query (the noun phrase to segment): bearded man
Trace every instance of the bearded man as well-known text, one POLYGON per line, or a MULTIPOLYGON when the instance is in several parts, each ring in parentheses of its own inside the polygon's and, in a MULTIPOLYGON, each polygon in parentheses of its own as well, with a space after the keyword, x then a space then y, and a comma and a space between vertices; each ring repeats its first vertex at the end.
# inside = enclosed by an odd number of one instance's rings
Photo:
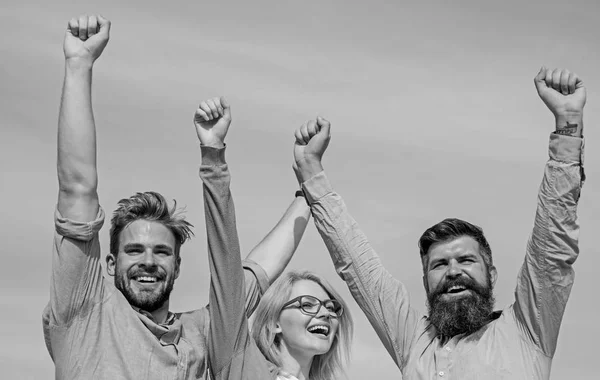
MULTIPOLYGON (((208 307, 174 314, 169 308, 170 295, 180 271, 182 246, 192 235, 191 227, 175 204, 171 206, 162 195, 155 192, 138 193, 120 201, 111 221, 110 250, 106 257, 107 273, 115 279, 111 282, 102 275, 99 231, 104 221, 104 212, 99 203, 97 190, 96 135, 91 99, 92 68, 109 41, 110 21, 100 16, 82 15, 69 21, 64 39, 65 75, 59 116, 57 165, 59 188, 56 212, 49 302, 43 314, 43 327, 47 348, 55 364, 55 378, 60 379, 204 379, 207 367, 208 335, 210 328, 208 307)), ((230 303, 245 302, 247 315, 251 314, 270 282, 276 279, 290 260, 306 228, 309 210, 303 198, 297 196, 278 224, 248 255, 244 265, 245 294, 230 303)), ((199 176, 205 181, 224 166, 224 149, 216 150, 214 145, 222 147, 224 135, 219 138, 199 135, 202 160, 199 176)), ((224 99, 208 99, 209 103, 220 116, 218 130, 226 130, 231 122, 231 109, 224 99)), ((211 206, 233 211, 233 202, 230 197, 219 203, 204 186, 205 203, 211 206)), ((209 239, 219 242, 228 232, 222 225, 209 230, 209 239)), ((213 276, 224 277, 229 275, 227 267, 212 266, 213 276)), ((216 307, 222 307, 223 299, 216 299, 216 307)), ((138 146, 145 141, 135 141, 138 146)))
POLYGON ((576 211, 584 178, 583 161, 582 115, 586 99, 586 91, 577 75, 562 69, 549 70, 543 67, 533 81, 540 97, 556 118, 556 130, 550 136, 549 156, 538 197, 537 211, 532 234, 527 246, 525 261, 518 276, 514 303, 504 310, 494 311, 493 286, 497 277, 490 247, 480 227, 458 219, 446 219, 425 231, 419 241, 424 276, 423 280, 428 299, 429 315, 423 316, 410 305, 406 288, 387 271, 337 193, 332 188, 323 170, 321 160, 330 140, 330 123, 322 117, 307 123, 295 132, 294 169, 309 203, 317 227, 330 253, 337 271, 366 315, 405 379, 512 379, 548 379, 562 318, 574 279, 573 264, 578 255, 579 228, 576 211))

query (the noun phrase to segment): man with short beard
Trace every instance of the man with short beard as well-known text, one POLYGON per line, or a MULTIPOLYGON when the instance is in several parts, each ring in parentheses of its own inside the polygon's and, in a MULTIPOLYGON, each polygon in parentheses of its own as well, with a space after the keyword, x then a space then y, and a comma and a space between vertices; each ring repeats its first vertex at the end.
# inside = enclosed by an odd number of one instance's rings
MULTIPOLYGON (((114 276, 114 285, 102 275, 100 246, 98 233, 104 222, 104 212, 99 203, 97 191, 96 137, 91 98, 92 67, 109 41, 110 22, 102 17, 84 15, 70 21, 64 38, 65 74, 58 126, 58 155, 57 165, 59 190, 55 221, 50 299, 43 315, 43 328, 47 347, 55 365, 55 378, 60 379, 137 379, 201 379, 206 373, 207 342, 210 325, 208 307, 176 314, 169 310, 170 293, 180 272, 180 248, 192 235, 191 227, 174 203, 171 207, 163 196, 154 192, 139 193, 120 201, 111 221, 110 252, 106 258, 108 275, 114 276)), ((233 304, 245 302, 247 315, 253 311, 270 282, 276 279, 290 260, 306 227, 310 210, 303 199, 297 196, 278 224, 250 253, 244 263, 245 294, 238 295, 233 304)), ((199 175, 204 180, 223 167, 224 151, 215 149, 200 138, 202 162, 199 175)), ((209 104, 219 103, 220 123, 231 123, 231 110, 224 100, 210 99, 209 104)), ((229 197, 226 203, 211 198, 204 185, 205 204, 232 212, 233 202, 229 197)), ((209 232, 209 239, 218 241, 229 232, 222 226, 215 226, 209 232)), ((213 276, 228 276, 228 268, 212 266, 213 276)), ((214 307, 223 307, 223 299, 217 299, 214 307)))
POLYGON ((480 227, 458 219, 446 219, 425 231, 419 241, 429 312, 427 317, 421 315, 411 306, 406 288, 386 271, 377 255, 325 175, 321 161, 330 139, 330 122, 320 117, 295 131, 294 169, 309 203, 315 223, 330 253, 337 271, 366 315, 405 379, 524 379, 548 379, 562 318, 574 279, 573 264, 578 255, 579 228, 576 211, 584 178, 582 122, 586 91, 577 75, 562 69, 549 70, 543 67, 534 80, 539 96, 555 116, 557 129, 550 136, 549 156, 539 193, 534 227, 527 246, 525 260, 518 277, 514 303, 502 311, 493 311, 494 301, 492 289, 497 277, 490 247, 480 227))

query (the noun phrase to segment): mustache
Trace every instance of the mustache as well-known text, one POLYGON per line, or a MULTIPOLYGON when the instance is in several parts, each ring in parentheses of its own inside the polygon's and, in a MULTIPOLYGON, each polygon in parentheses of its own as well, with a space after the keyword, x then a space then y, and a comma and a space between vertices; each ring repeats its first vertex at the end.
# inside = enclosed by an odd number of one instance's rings
POLYGON ((454 286, 461 286, 468 290, 471 290, 479 294, 484 294, 486 289, 473 280, 467 277, 457 277, 459 278, 449 280, 439 285, 433 292, 432 296, 436 296, 445 293, 447 293, 450 288, 454 286))

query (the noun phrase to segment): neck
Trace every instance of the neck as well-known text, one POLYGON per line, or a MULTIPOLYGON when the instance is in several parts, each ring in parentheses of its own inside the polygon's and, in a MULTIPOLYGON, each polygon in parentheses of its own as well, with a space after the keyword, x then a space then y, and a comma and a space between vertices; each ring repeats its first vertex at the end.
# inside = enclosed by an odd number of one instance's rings
POLYGON ((157 309, 153 311, 149 311, 145 310, 147 312, 151 314, 154 320, 157 324, 161 324, 166 322, 168 314, 169 306, 169 302, 168 300, 164 302, 162 306, 157 309))
POLYGON ((281 354, 282 364, 281 366, 283 370, 295 376, 300 380, 309 380, 309 375, 314 355, 307 355, 304 353, 288 348, 283 340, 281 343, 281 354))

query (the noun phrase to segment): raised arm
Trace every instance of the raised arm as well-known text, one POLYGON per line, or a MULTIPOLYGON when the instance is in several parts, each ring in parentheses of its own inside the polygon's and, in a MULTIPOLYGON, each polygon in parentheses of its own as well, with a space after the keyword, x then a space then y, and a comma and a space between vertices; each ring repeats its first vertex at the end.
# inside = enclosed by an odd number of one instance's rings
POLYGON ((49 307, 44 312, 44 326, 68 324, 81 310, 101 292, 102 274, 98 233, 104 221, 104 215, 99 208, 97 190, 96 149, 95 127, 92 110, 91 95, 92 68, 95 61, 101 54, 109 39, 110 22, 100 16, 81 16, 70 21, 64 38, 65 75, 59 116, 57 150, 57 168, 59 187, 57 210, 55 217, 56 230, 53 249, 49 307))
POLYGON ((65 75, 59 116, 57 168, 59 185, 58 210, 63 217, 86 223, 96 217, 98 209, 96 154, 96 136, 91 97, 92 69, 95 61, 101 54, 109 40, 110 22, 101 16, 81 16, 70 21, 64 38, 65 75))
POLYGON ((209 345, 208 349, 209 369, 212 378, 228 380, 241 379, 245 373, 247 379, 267 379, 269 371, 264 358, 253 343, 249 334, 245 305, 245 300, 248 284, 242 266, 238 236, 236 226, 234 206, 230 190, 230 175, 225 159, 225 149, 224 140, 231 122, 230 107, 223 98, 214 98, 201 103, 195 114, 196 130, 201 143, 202 159, 200 174, 203 181, 205 211, 211 276, 209 296, 209 306, 210 324, 208 341, 209 345), (256 367, 248 368, 249 363, 255 363, 256 367), (247 354, 245 350, 252 348, 247 354), (254 360, 247 356, 253 355, 254 360))
POLYGON ((549 70, 543 67, 534 80, 539 96, 555 116, 556 130, 550 137, 549 160, 546 165, 542 182, 539 190, 534 227, 528 243, 524 263, 519 274, 515 294, 515 316, 522 324, 532 342, 550 357, 554 355, 561 322, 574 279, 573 264, 578 255, 579 224, 577 218, 577 206, 584 177, 583 172, 583 110, 586 99, 586 91, 577 75, 561 69, 549 70))
POLYGON ((310 209, 304 197, 298 196, 292 202, 280 220, 275 226, 263 239, 257 246, 253 248, 246 258, 255 262, 263 268, 268 276, 270 283, 279 277, 291 259, 301 240, 307 226, 310 215, 310 209))
POLYGON ((410 306, 409 297, 404 285, 392 277, 382 264, 380 259, 351 215, 342 199, 332 188, 323 169, 321 161, 330 139, 330 123, 321 117, 305 124, 295 132, 296 140, 294 147, 294 169, 309 202, 316 226, 328 249, 338 274, 346 283, 354 298, 367 317, 391 356, 401 369, 405 363, 405 356, 420 318, 417 312, 410 306))

